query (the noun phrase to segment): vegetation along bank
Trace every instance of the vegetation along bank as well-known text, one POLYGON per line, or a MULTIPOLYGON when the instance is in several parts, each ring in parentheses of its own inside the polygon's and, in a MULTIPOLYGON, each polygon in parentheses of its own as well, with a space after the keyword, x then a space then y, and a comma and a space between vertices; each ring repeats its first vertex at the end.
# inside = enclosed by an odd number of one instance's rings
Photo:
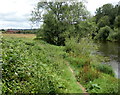
MULTIPOLYGON (((116 78, 112 67, 106 64, 100 64, 105 61, 109 61, 105 57, 98 55, 94 52, 98 51, 99 45, 94 43, 94 41, 115 41, 119 42, 120 35, 119 30, 119 24, 120 26, 119 20, 120 6, 118 5, 113 6, 112 4, 106 4, 96 10, 96 16, 90 16, 90 13, 86 9, 83 2, 74 2, 68 1, 70 2, 38 2, 37 6, 33 11, 31 21, 35 23, 43 22, 42 26, 38 29, 36 34, 36 38, 30 37, 20 37, 22 36, 15 37, 4 34, 1 40, 2 44, 2 86, 2 94, 24 93, 28 94, 29 93, 48 93, 50 94, 57 93, 108 93, 117 94, 119 86, 118 84, 120 80, 116 78), (110 13, 114 11, 116 13, 110 13)), ((17 34, 20 35, 22 34, 17 34)))

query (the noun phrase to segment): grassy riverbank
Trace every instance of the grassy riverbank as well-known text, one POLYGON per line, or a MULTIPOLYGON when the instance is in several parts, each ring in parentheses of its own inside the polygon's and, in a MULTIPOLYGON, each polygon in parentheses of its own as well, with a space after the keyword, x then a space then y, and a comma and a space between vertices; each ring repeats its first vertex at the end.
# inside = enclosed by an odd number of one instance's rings
POLYGON ((77 83, 77 81, 79 82, 86 88, 87 92, 91 93, 117 93, 118 91, 118 79, 115 78, 114 75, 112 68, 106 65, 100 64, 102 63, 100 62, 104 60, 104 58, 97 55, 95 55, 91 54, 91 51, 95 50, 96 46, 91 43, 91 41, 87 39, 82 39, 79 44, 74 41, 76 40, 70 39, 66 39, 66 46, 57 46, 51 45, 41 40, 33 40, 33 38, 20 38, 4 36, 2 39, 2 58, 3 62, 2 67, 2 90, 3 94, 14 93, 83 93, 83 92, 77 83), (67 64, 73 69, 74 73, 74 76, 72 73, 69 68, 67 64))
POLYGON ((104 61, 105 61, 109 60, 107 59, 102 56, 96 55, 98 54, 93 54, 98 47, 92 43, 92 40, 85 38, 80 41, 80 43, 76 43, 75 41, 77 40, 73 39, 69 39, 66 43, 66 50, 71 50, 68 53, 69 56, 66 58, 69 63, 74 70, 74 73, 75 71, 77 81, 81 83, 87 90, 87 92, 92 93, 117 93, 118 91, 118 81, 120 80, 114 77, 115 75, 113 70, 111 66, 109 66, 106 64, 100 64, 104 61))

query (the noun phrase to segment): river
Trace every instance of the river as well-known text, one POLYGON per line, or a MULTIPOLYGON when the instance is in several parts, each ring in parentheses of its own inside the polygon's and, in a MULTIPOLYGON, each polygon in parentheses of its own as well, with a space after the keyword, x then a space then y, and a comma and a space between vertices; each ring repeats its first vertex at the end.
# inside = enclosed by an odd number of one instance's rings
POLYGON ((104 62, 102 63, 111 65, 114 71, 117 78, 120 78, 120 43, 112 42, 102 42, 100 43, 99 44, 99 51, 98 49, 99 53, 100 54, 106 57, 108 57, 110 58, 110 61, 108 62, 104 62))

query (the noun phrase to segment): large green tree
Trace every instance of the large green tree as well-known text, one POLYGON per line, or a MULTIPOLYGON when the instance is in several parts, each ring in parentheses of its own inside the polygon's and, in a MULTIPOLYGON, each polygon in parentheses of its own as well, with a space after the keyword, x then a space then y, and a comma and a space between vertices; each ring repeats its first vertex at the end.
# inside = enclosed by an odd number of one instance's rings
POLYGON ((65 38, 66 36, 68 37, 72 34, 73 36, 77 36, 76 35, 78 31, 77 29, 81 21, 85 21, 88 16, 88 12, 83 4, 83 2, 77 2, 73 0, 72 1, 60 2, 40 2, 38 3, 36 8, 35 9, 32 13, 32 16, 31 21, 36 22, 40 22, 42 21, 43 23, 41 31, 43 32, 43 37, 47 42, 57 45, 64 45, 65 38))

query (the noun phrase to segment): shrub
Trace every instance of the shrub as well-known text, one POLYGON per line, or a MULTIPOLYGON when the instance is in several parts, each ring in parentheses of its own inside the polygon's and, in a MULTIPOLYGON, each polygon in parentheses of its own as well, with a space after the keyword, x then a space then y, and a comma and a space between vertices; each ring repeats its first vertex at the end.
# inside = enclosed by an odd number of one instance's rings
POLYGON ((83 38, 79 40, 79 37, 73 38, 75 37, 70 37, 72 38, 66 38, 65 45, 65 50, 68 52, 72 52, 77 56, 82 55, 89 56, 93 50, 94 51, 96 48, 96 47, 91 40, 87 38, 83 38))
POLYGON ((87 59, 76 57, 72 57, 74 56, 70 57, 67 57, 66 60, 70 62, 70 64, 76 68, 81 68, 85 66, 85 65, 89 65, 91 63, 87 60, 89 59, 87 59))

